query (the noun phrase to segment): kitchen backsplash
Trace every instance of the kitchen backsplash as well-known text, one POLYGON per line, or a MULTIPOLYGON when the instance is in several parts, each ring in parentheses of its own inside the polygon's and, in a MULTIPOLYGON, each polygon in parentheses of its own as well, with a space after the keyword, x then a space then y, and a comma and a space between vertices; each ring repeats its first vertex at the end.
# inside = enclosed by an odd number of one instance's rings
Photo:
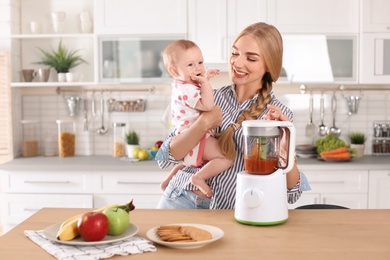
MULTIPOLYGON (((82 101, 77 116, 73 117, 76 121, 77 131, 76 142, 76 155, 111 155, 112 122, 125 122, 127 129, 135 129, 140 135, 140 145, 146 148, 150 147, 158 140, 164 140, 170 131, 163 119, 164 112, 170 101, 170 93, 159 94, 131 94, 131 92, 125 92, 118 94, 103 93, 105 99, 113 98, 119 100, 128 100, 145 99, 147 108, 142 112, 107 112, 107 105, 105 116, 105 126, 111 130, 105 135, 100 135, 95 132, 101 125, 101 115, 99 101, 102 93, 96 92, 94 96, 96 103, 96 115, 92 118, 91 109, 92 92, 87 92, 88 107, 88 131, 84 131, 84 122, 83 103, 82 101)), ((352 131, 361 131, 366 133, 368 137, 366 143, 365 154, 372 154, 371 144, 373 133, 373 121, 390 121, 390 94, 363 94, 357 114, 348 115, 348 109, 345 97, 338 92, 337 103, 336 126, 342 130, 341 138, 349 143, 348 134, 352 131)), ((40 119, 40 154, 43 154, 43 145, 50 137, 56 140, 57 136, 57 119, 71 119, 68 113, 64 96, 54 94, 50 95, 33 93, 20 96, 21 103, 14 101, 14 107, 22 107, 22 119, 40 119)), ((296 144, 312 144, 319 138, 318 134, 312 138, 305 137, 305 127, 309 120, 309 94, 276 94, 280 100, 293 110, 297 136, 296 144)), ((325 123, 329 128, 332 124, 331 101, 331 92, 325 92, 325 123)), ((314 94, 314 111, 313 120, 317 130, 320 121, 320 94, 314 94)), ((20 156, 21 127, 16 124, 14 141, 16 156, 20 156)))

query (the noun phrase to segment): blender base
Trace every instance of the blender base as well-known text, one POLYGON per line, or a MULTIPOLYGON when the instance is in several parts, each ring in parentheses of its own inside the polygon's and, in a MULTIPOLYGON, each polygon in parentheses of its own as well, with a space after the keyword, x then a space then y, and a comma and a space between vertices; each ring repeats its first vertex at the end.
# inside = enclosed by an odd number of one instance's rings
POLYGON ((265 226, 278 225, 283 223, 287 221, 287 219, 282 220, 278 221, 268 222, 255 222, 242 220, 235 218, 236 221, 242 224, 257 226, 265 226))
POLYGON ((283 223, 287 221, 288 217, 286 176, 280 168, 273 173, 268 175, 257 175, 249 174, 244 171, 238 173, 237 176, 236 199, 235 211, 234 218, 240 223, 249 225, 264 226, 275 225, 283 223))

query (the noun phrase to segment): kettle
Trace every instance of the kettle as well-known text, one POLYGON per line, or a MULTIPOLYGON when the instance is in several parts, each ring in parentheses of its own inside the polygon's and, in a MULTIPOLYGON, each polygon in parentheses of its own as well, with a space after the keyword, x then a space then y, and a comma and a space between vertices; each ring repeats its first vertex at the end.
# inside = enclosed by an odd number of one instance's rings
POLYGON ((236 200, 235 211, 235 219, 242 224, 255 225, 273 225, 285 222, 288 218, 287 191, 286 174, 293 168, 295 161, 295 127, 291 122, 283 121, 255 120, 247 120, 242 123, 244 143, 244 162, 245 170, 237 174, 236 200), (281 164, 281 141, 282 137, 286 139, 288 147, 286 163, 281 164), (282 136, 282 132, 288 135, 282 136))

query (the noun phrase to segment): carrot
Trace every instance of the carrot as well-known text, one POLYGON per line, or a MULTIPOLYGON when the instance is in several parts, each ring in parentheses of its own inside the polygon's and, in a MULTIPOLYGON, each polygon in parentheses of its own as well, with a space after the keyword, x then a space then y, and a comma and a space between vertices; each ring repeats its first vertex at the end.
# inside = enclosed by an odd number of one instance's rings
POLYGON ((335 154, 344 153, 348 152, 348 148, 346 147, 341 147, 336 149, 325 151, 320 153, 321 157, 328 155, 331 155, 335 154))
POLYGON ((343 160, 347 160, 351 159, 351 155, 347 150, 347 152, 332 154, 328 154, 322 155, 321 153, 321 158, 326 159, 343 160))

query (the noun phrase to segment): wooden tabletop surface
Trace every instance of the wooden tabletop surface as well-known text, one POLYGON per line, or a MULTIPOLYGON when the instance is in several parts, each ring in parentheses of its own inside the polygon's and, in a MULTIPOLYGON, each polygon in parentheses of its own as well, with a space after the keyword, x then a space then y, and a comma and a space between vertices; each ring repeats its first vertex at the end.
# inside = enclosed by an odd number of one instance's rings
MULTIPOLYGON (((273 226, 250 226, 241 224, 235 221, 233 210, 174 210, 136 209, 130 214, 131 222, 137 225, 140 229, 137 235, 146 238, 146 233, 149 229, 163 224, 182 223, 192 223, 212 225, 218 227, 224 231, 224 236, 219 240, 201 248, 187 250, 170 248, 157 245, 157 251, 128 256, 116 256, 111 259, 194 259, 198 260, 211 259, 322 259, 365 259, 390 259, 390 209, 376 210, 289 210, 289 220, 284 224, 273 226)), ((58 223, 76 214, 89 211, 85 209, 62 209, 45 208, 35 214, 0 238, 0 259, 37 259, 41 260, 54 258, 24 235, 24 230, 41 230, 53 224, 58 223)))

